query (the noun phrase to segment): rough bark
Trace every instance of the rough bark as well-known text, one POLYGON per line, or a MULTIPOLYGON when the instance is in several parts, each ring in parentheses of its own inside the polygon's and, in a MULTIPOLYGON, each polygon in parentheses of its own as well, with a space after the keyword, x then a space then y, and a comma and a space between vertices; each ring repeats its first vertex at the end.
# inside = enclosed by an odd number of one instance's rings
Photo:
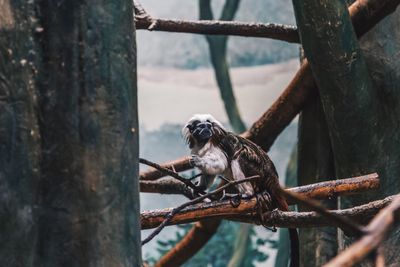
MULTIPOLYGON (((318 1, 310 0, 305 2, 293 1, 301 39, 307 57, 310 63, 320 94, 328 126, 335 164, 335 171, 337 176, 350 175, 372 170, 377 171, 382 175, 382 190, 373 194, 367 194, 357 197, 342 199, 340 204, 345 207, 385 196, 397 192, 400 185, 399 179, 394 178, 399 176, 398 162, 400 157, 399 142, 400 138, 397 129, 399 122, 399 107, 400 94, 394 88, 398 88, 399 72, 394 70, 400 65, 395 55, 397 50, 399 34, 397 27, 387 25, 398 25, 398 11, 385 20, 374 32, 382 31, 381 40, 376 38, 368 43, 382 49, 370 53, 366 62, 356 38, 365 27, 370 27, 368 23, 360 24, 355 23, 356 33, 351 25, 350 16, 344 3, 340 1, 318 1)), ((391 13, 399 5, 400 1, 370 1, 359 1, 349 9, 354 23, 354 19, 391 13), (384 9, 378 12, 374 8, 386 5, 391 11, 384 9), (364 8, 367 12, 359 12, 364 8)), ((399 231, 396 231, 385 244, 384 254, 388 260, 387 264, 399 264, 400 258, 396 248, 399 244, 399 231)))
POLYGON ((40 215, 38 219, 39 228, 35 266, 141 266, 138 184, 138 135, 136 81, 136 59, 134 30, 131 1, 125 0, 111 2, 102 0, 88 1, 44 1, 37 5, 39 19, 42 29, 36 38, 41 46, 41 64, 39 74, 39 94, 41 147, 42 151, 40 191, 39 197, 40 215))
POLYGON ((35 205, 37 193, 37 185, 40 174, 39 164, 40 144, 37 116, 35 111, 36 87, 34 81, 37 69, 37 63, 33 57, 38 51, 33 39, 36 24, 30 19, 34 14, 34 5, 25 1, 0 1, 0 8, 0 145, 0 266, 34 266, 33 262, 37 232, 37 226, 35 222, 36 212, 35 205))

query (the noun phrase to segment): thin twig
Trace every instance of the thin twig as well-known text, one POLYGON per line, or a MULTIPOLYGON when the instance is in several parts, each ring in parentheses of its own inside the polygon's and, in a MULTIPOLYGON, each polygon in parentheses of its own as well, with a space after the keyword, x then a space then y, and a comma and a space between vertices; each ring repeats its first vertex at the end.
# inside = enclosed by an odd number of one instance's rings
POLYGON ((165 174, 163 175, 168 175, 178 180, 183 183, 187 186, 193 189, 194 192, 193 193, 197 195, 198 195, 198 193, 204 194, 205 192, 199 190, 196 185, 193 184, 190 180, 186 179, 175 172, 158 164, 142 158, 139 158, 139 162, 141 163, 152 167, 163 173, 165 174))
POLYGON ((146 244, 147 243, 151 240, 158 234, 159 234, 164 227, 171 221, 174 215, 186 207, 202 202, 205 199, 210 198, 221 192, 227 188, 238 184, 251 181, 257 178, 259 178, 259 175, 255 175, 250 177, 238 180, 232 181, 204 195, 185 203, 175 208, 166 216, 164 220, 147 238, 142 241, 142 245, 146 244))

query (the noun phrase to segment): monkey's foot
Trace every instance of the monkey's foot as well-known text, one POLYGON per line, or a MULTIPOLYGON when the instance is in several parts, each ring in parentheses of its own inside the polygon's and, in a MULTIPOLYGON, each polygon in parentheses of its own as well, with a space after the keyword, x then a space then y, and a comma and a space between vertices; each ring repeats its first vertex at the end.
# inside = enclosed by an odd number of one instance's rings
POLYGON ((241 202, 242 196, 240 193, 236 194, 230 194, 223 191, 223 195, 220 199, 220 200, 224 200, 229 199, 230 201, 231 206, 235 208, 239 206, 241 202))
POLYGON ((239 206, 241 202, 242 196, 241 194, 237 194, 237 196, 232 197, 230 200, 230 202, 231 206, 235 208, 239 206))
POLYGON ((224 191, 223 189, 223 194, 219 200, 221 201, 230 199, 238 195, 239 194, 234 193, 236 194, 230 193, 226 193, 225 189, 224 191))

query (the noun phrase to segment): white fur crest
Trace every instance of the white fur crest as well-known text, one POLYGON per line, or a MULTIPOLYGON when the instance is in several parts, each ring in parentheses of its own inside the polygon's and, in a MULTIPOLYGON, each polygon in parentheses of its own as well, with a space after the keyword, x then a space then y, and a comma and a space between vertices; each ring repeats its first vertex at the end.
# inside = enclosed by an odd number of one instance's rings
POLYGON ((213 115, 207 114, 194 114, 185 125, 182 130, 182 135, 185 140, 187 140, 189 136, 190 133, 188 127, 191 124, 195 121, 197 120, 201 122, 204 122, 208 120, 213 123, 214 123, 220 127, 220 128, 224 129, 224 128, 221 123, 212 116, 213 115))

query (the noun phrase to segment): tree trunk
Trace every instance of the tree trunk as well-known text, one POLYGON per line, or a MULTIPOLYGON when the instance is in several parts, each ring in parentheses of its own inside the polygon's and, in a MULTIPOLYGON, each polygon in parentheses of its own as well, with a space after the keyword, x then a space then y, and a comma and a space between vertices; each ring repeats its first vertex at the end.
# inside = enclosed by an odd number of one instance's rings
MULTIPOLYGON (((307 57, 310 63, 319 91, 329 131, 337 177, 346 177, 374 171, 379 173, 381 180, 381 189, 376 192, 354 197, 343 198, 340 202, 342 207, 353 206, 366 201, 398 193, 400 186, 399 174, 400 150, 400 135, 397 129, 399 124, 400 112, 400 96, 398 85, 400 80, 398 55, 400 31, 397 26, 399 22, 399 11, 387 18, 365 37, 375 35, 373 39, 365 43, 366 61, 356 39, 345 3, 341 1, 325 1, 309 0, 307 1, 293 1, 301 39, 307 57)), ((400 235, 400 230, 391 234, 390 239, 386 242, 384 251, 388 265, 397 265, 400 261, 398 250, 400 235)), ((347 237, 343 237, 346 242, 351 241, 347 237)))
POLYGON ((37 228, 35 223, 37 187, 39 176, 39 164, 40 142, 37 116, 35 112, 36 98, 34 78, 37 65, 32 56, 38 52, 33 39, 32 29, 36 26, 30 18, 34 12, 34 5, 24 1, 1 1, 0 8, 0 139, 0 266, 22 266, 26 267, 33 266, 37 228))
MULTIPOLYGON (((10 213, 11 221, 5 220, 9 229, 2 227, 2 239, 10 239, 9 247, 0 249, 1 266, 141 266, 138 182, 138 135, 136 81, 136 53, 131 1, 53 1, 45 0, 16 3, 10 6, 10 16, 16 25, 5 29, 0 18, 0 30, 8 33, 1 34, 0 89, 5 98, 3 107, 7 113, 1 113, 1 135, 5 137, 2 149, 7 149, 9 154, 1 153, 2 174, 0 179, 4 180, 4 190, 9 196, 6 213, 0 210, 1 217, 10 213), (33 205, 38 208, 31 214, 33 205), (38 104, 34 110, 36 100, 38 104)), ((9 1, 3 1, 0 7, 4 9, 9 1)))

